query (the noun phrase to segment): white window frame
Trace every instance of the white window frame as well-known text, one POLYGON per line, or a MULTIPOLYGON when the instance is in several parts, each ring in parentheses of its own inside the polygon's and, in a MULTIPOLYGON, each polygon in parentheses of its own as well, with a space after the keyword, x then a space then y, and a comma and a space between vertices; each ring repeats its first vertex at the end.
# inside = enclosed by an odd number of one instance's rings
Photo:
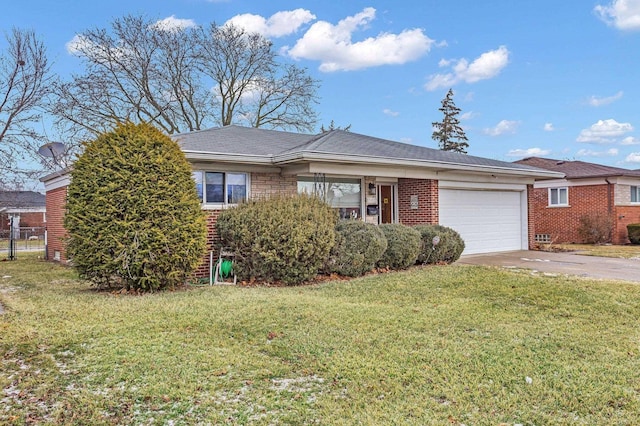
POLYGON ((202 183, 202 200, 201 200, 203 208, 223 208, 235 206, 238 204, 236 203, 228 203, 228 183, 227 174, 233 174, 244 175, 246 188, 245 195, 243 201, 244 202, 248 201, 250 194, 250 187, 251 189, 250 179, 251 175, 247 172, 242 172, 222 170, 193 170, 193 175, 200 174, 200 178, 202 183), (206 198, 206 173, 219 173, 223 174, 223 202, 209 202, 206 198))
POLYGON ((559 187, 555 188, 548 188, 548 206, 553 207, 565 207, 569 206, 568 191, 568 187, 559 187), (557 202, 555 203, 551 202, 553 201, 552 192, 556 191, 557 202), (562 200, 561 193, 564 191, 565 195, 565 200, 563 203, 562 200))
POLYGON ((630 202, 633 204, 640 204, 640 186, 636 185, 631 185, 630 188, 630 202), (634 199, 634 193, 635 195, 635 202, 634 199))

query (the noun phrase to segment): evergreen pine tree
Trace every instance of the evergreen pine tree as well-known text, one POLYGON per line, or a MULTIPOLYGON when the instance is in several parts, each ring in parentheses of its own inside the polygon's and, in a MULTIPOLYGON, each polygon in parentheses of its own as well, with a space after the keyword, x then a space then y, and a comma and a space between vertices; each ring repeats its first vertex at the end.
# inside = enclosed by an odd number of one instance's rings
POLYGON ((464 131, 460 125, 460 120, 456 117, 460 113, 461 109, 456 106, 453 100, 453 90, 449 89, 448 93, 442 101, 442 105, 439 109, 444 115, 442 122, 433 122, 432 124, 434 131, 431 138, 437 141, 440 149, 446 151, 452 151, 466 154, 468 146, 468 139, 464 131))

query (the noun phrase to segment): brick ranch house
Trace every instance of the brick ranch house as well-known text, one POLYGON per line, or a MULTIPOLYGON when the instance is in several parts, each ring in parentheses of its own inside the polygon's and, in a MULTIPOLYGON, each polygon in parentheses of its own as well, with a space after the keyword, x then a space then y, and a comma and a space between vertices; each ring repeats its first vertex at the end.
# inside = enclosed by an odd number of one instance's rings
POLYGON ((10 225, 10 220, 12 217, 19 220, 20 227, 25 228, 44 228, 46 219, 45 210, 45 195, 41 193, 32 191, 0 191, 0 233, 9 231, 10 225))
MULTIPOLYGON (((563 174, 527 166, 401 143, 339 130, 313 135, 235 126, 231 125, 172 136, 179 144, 193 168, 193 176, 209 223, 209 247, 214 238, 215 225, 219 212, 245 200, 267 197, 272 194, 293 194, 298 192, 321 193, 329 204, 340 211, 340 217, 367 221, 371 223, 440 224, 455 228, 466 242, 465 254, 526 249, 533 237, 527 215, 530 192, 536 179, 559 179, 563 174)), ((69 174, 64 172, 42 177, 46 191, 48 234, 47 255, 49 259, 66 261, 63 242, 64 230, 62 225, 69 174)), ((200 273, 208 274, 208 256, 201 266, 200 273)))
POLYGON ((640 171, 631 170, 580 161, 567 161, 535 157, 531 157, 514 162, 565 174, 564 178, 554 179, 535 182, 529 215, 535 226, 534 240, 540 243, 578 243, 583 242, 578 232, 581 216, 597 214, 608 217, 612 225, 612 244, 629 244, 626 225, 632 223, 640 223, 640 171))

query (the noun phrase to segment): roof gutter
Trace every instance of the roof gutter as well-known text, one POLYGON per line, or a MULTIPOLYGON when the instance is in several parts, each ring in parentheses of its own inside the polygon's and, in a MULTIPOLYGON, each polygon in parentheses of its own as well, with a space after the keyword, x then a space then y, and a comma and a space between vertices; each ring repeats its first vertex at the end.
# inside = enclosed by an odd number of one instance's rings
POLYGON ((298 152, 274 156, 274 164, 278 165, 292 163, 300 161, 310 161, 317 160, 338 163, 353 163, 372 164, 389 166, 392 160, 394 165, 412 167, 438 169, 435 171, 453 171, 486 172, 553 179, 564 177, 564 173, 540 169, 533 170, 523 169, 514 169, 506 167, 493 166, 469 164, 441 161, 427 160, 421 160, 398 158, 391 159, 383 157, 354 155, 353 154, 336 156, 336 154, 324 152, 298 152))

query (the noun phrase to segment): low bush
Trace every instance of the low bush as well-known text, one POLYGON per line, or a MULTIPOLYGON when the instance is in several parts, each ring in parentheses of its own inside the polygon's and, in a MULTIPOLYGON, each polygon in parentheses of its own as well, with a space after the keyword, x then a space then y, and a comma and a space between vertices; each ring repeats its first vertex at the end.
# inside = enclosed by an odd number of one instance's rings
POLYGON ((366 223, 359 220, 344 220, 337 223, 336 230, 336 242, 331 252, 329 259, 325 268, 326 272, 331 272, 353 277, 360 276, 373 269, 380 258, 387 248, 387 241, 385 236, 381 229, 375 225, 366 223))
POLYGON ((300 283, 314 277, 326 262, 335 240, 336 213, 327 204, 315 197, 302 194, 293 196, 274 197, 270 199, 250 202, 222 212, 218 218, 216 225, 219 239, 218 244, 235 252, 234 271, 240 279, 248 280, 281 281, 288 285, 300 283))
POLYGON ((414 265, 421 249, 421 237, 418 231, 405 225, 399 224, 381 224, 379 227, 387 239, 387 247, 378 263, 378 266, 393 269, 405 269, 412 265, 414 265))
POLYGON ((579 219, 578 233, 581 238, 583 243, 592 244, 603 244, 611 241, 613 224, 611 217, 609 215, 602 213, 583 214, 579 219))
POLYGON ((628 237, 632 245, 633 244, 640 244, 640 223, 637 223, 633 224, 629 224, 627 225, 628 237))
POLYGON ((440 225, 418 225, 413 228, 420 233, 422 242, 421 251, 417 259, 417 263, 422 264, 437 264, 444 263, 449 264, 457 261, 465 248, 465 244, 459 233, 451 228, 440 225), (434 237, 438 237, 437 244, 434 245, 434 237))

